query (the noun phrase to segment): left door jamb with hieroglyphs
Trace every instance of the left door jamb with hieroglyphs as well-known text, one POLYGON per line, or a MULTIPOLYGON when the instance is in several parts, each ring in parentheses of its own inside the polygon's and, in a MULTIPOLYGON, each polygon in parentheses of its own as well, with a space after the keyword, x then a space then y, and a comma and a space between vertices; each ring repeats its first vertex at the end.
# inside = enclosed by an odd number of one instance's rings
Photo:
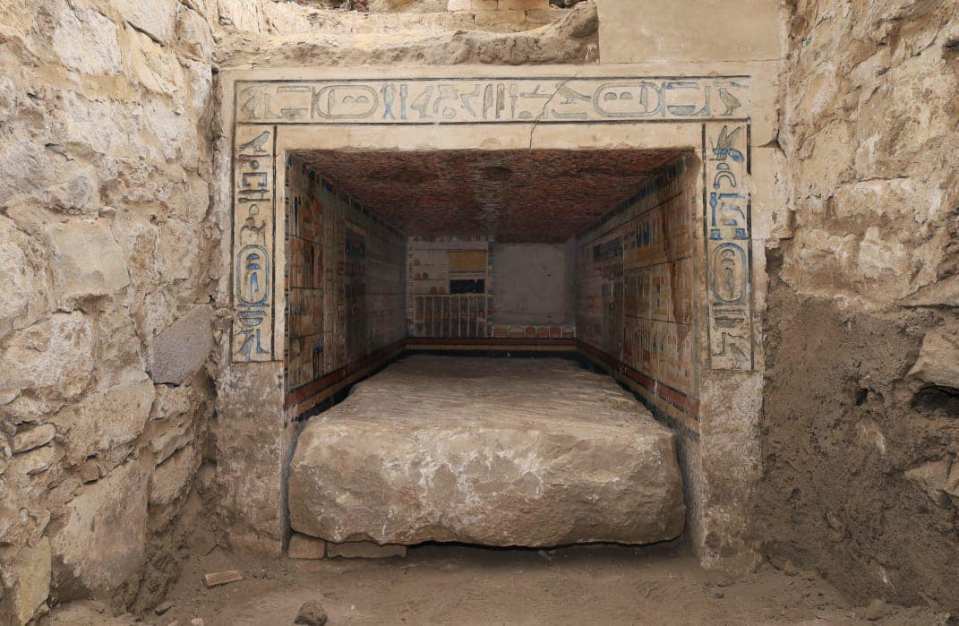
POLYGON ((274 126, 256 125, 236 126, 234 145, 233 275, 234 324, 232 331, 232 357, 234 361, 244 362, 273 360, 274 333, 274 242, 276 234, 275 195, 275 152, 276 130, 274 126))

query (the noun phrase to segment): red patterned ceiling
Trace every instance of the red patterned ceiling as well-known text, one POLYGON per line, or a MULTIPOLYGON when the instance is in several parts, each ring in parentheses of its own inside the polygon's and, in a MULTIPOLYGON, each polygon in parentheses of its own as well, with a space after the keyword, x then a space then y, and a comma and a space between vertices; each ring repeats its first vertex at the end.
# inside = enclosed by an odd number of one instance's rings
POLYGON ((430 238, 442 236, 474 237, 486 234, 507 242, 562 242, 586 229, 618 203, 635 194, 655 169, 682 155, 676 151, 578 151, 540 150, 530 151, 345 152, 341 151, 314 151, 297 154, 322 177, 410 235, 430 238))

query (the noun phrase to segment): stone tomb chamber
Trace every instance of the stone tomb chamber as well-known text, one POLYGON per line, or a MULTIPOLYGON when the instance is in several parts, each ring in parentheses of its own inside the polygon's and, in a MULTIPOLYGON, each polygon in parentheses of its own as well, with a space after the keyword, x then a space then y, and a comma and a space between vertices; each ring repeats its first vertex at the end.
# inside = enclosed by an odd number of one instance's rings
POLYGON ((232 204, 233 319, 228 374, 218 382, 218 414, 231 426, 218 437, 217 472, 231 518, 231 543, 271 554, 281 554, 292 532, 329 542, 413 545, 428 542, 537 547, 596 542, 643 544, 688 537, 702 562, 747 566, 755 556, 746 547, 744 503, 756 469, 754 429, 761 401, 755 332, 750 176, 753 98, 770 98, 766 90, 753 95, 750 76, 690 76, 682 80, 639 74, 634 66, 607 66, 587 76, 558 66, 544 69, 541 78, 501 67, 493 78, 480 68, 339 74, 326 71, 232 70, 223 74, 224 123, 232 130, 232 168, 219 170, 232 204))
POLYGON ((262 624, 810 624, 959 625, 959 98, 959 1, 941 0, 0 0, 0 463, 0 626, 258 626, 262 624))
POLYGON ((344 370, 351 381, 403 354, 399 361, 359 383, 342 403, 307 420, 290 467, 288 499, 292 531, 338 543, 360 541, 395 544, 449 541, 495 546, 543 547, 588 542, 648 543, 678 538, 686 520, 674 434, 608 374, 590 373, 569 360, 516 358, 513 353, 575 355, 578 342, 627 366, 637 379, 672 390, 660 396, 689 403, 694 396, 692 289, 695 202, 691 201, 687 156, 678 151, 464 150, 419 152, 294 152, 285 162, 286 303, 284 383, 289 417, 308 415, 336 389, 328 377, 344 370), (441 352, 496 351, 514 358, 435 356, 441 352))

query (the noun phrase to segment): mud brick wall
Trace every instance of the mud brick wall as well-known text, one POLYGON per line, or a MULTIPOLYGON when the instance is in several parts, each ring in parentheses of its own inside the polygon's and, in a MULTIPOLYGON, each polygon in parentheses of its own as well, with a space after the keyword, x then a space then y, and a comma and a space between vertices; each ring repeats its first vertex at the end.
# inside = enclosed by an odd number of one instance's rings
POLYGON ((660 172, 653 182, 577 240, 577 327, 580 340, 621 364, 625 374, 637 383, 648 398, 662 404, 667 412, 678 412, 696 418, 698 388, 696 354, 696 326, 693 318, 695 229, 702 224, 697 215, 696 188, 681 161, 660 172))
POLYGON ((357 363, 364 357, 406 337, 405 271, 406 241, 404 236, 347 196, 337 192, 319 173, 294 156, 287 161, 286 185, 287 265, 286 390, 293 390, 338 369, 357 363))

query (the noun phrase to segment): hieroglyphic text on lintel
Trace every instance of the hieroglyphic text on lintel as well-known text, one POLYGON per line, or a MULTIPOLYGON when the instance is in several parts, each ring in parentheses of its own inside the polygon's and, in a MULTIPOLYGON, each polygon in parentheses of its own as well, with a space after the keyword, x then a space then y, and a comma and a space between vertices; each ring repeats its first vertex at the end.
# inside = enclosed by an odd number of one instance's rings
POLYGON ((425 124, 526 122, 553 123, 623 121, 746 119, 751 115, 749 77, 642 77, 636 78, 540 78, 442 79, 237 82, 237 122, 245 123, 326 124, 425 124))
POLYGON ((705 127, 703 153, 705 164, 705 200, 708 327, 711 369, 724 370, 751 370, 753 366, 753 345, 751 320, 750 215, 750 199, 748 173, 748 127, 744 124, 707 123, 705 127))
POLYGON ((234 271, 233 282, 234 314, 232 352, 233 360, 243 362, 271 360, 273 355, 274 255, 274 151, 275 127, 261 125, 237 126, 234 143, 234 168, 233 259, 234 271))

